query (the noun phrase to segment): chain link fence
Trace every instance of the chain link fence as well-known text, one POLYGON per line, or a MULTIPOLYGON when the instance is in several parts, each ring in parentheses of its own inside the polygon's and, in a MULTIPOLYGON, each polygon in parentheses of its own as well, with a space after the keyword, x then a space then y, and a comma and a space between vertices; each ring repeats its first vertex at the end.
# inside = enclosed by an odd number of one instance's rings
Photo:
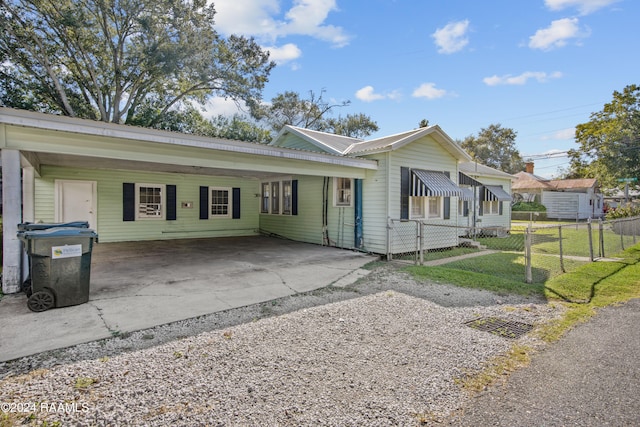
POLYGON ((640 236, 640 217, 608 221, 590 221, 578 223, 551 225, 512 225, 509 229, 502 227, 491 227, 477 228, 435 224, 417 220, 389 220, 389 251, 386 258, 412 262, 418 265, 439 266, 492 275, 528 283, 543 283, 551 277, 573 270, 586 263, 601 260, 607 260, 639 242, 640 236))

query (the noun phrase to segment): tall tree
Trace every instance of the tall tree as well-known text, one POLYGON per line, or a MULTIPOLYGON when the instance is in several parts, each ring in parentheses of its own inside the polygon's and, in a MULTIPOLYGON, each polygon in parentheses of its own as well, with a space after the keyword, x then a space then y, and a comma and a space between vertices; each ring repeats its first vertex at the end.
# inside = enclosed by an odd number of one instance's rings
POLYGON ((378 124, 365 114, 360 113, 355 115, 348 114, 344 117, 340 116, 336 119, 330 118, 326 120, 327 126, 327 131, 335 134, 349 137, 362 139, 379 130, 378 124))
POLYGON ((202 102, 211 95, 219 95, 253 106, 259 102, 262 90, 274 65, 253 39, 233 36, 223 40, 214 29, 214 8, 204 0, 1 0, 0 5, 0 57, 5 60, 0 67, 0 93, 4 105, 56 112, 61 114, 119 123, 134 123, 152 127, 173 108, 193 101, 202 102), (153 103, 153 109, 145 108, 145 103, 153 103))
POLYGON ((516 173, 524 169, 524 162, 519 152, 515 147, 515 143, 517 132, 509 128, 504 128, 499 124, 491 124, 489 127, 481 129, 477 136, 468 136, 462 141, 461 145, 474 159, 483 164, 508 173, 516 173))
POLYGON ((576 126, 576 134, 575 138, 580 148, 568 151, 571 159, 571 175, 577 177, 586 177, 597 178, 601 186, 612 188, 620 184, 616 179, 629 178, 635 178, 640 179, 640 86, 633 84, 624 88, 622 92, 614 91, 612 101, 605 104, 603 110, 591 114, 590 121, 576 126))
POLYGON ((376 122, 364 114, 349 115, 345 117, 331 118, 332 114, 336 109, 350 105, 350 101, 329 102, 324 99, 325 89, 318 94, 309 90, 309 98, 303 98, 298 92, 288 91, 276 95, 268 105, 257 105, 250 111, 253 117, 262 121, 276 133, 280 131, 285 125, 290 125, 303 128, 358 138, 365 137, 378 130, 376 122))

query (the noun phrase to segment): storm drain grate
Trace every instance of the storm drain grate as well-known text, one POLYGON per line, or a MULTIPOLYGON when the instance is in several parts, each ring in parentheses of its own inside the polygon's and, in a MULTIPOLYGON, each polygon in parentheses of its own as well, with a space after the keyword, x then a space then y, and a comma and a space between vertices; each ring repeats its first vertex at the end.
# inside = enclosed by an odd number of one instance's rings
POLYGON ((524 335, 533 329, 533 325, 515 321, 511 321, 494 317, 483 317, 485 318, 480 318, 464 323, 470 327, 482 331, 488 332, 501 337, 515 339, 524 335))

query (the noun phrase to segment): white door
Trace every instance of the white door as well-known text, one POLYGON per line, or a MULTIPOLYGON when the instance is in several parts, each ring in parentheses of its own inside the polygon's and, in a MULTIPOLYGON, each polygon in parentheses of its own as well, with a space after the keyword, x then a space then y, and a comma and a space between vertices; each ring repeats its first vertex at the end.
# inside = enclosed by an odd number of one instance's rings
POLYGON ((56 222, 89 221, 89 227, 97 231, 97 212, 96 193, 97 183, 93 181, 55 180, 56 206, 56 222))

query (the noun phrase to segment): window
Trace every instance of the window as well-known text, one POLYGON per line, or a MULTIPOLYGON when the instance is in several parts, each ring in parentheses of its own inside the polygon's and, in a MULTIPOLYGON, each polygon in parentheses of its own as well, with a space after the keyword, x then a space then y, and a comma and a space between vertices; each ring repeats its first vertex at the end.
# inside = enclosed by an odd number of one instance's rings
POLYGON ((262 200, 260 213, 269 213, 270 199, 270 184, 268 183, 262 183, 261 187, 261 200, 262 200))
POLYGON ((483 214, 486 215, 499 215, 499 210, 500 206, 498 205, 502 202, 495 200, 497 201, 483 201, 483 214))
POLYGON ((280 200, 279 196, 280 182, 272 182, 271 185, 271 213, 274 214, 278 214, 280 211, 280 200))
POLYGON ((424 210, 425 204, 424 197, 420 197, 412 196, 410 199, 410 210, 411 216, 410 214, 411 219, 421 219, 425 218, 425 214, 424 210))
POLYGON ((286 215, 291 215, 292 211, 292 183, 289 179, 288 181, 282 181, 282 213, 286 215))
POLYGON ((231 205, 230 188, 220 188, 210 187, 210 217, 230 217, 231 209, 231 205))
POLYGON ((442 197, 437 197, 410 196, 410 207, 411 219, 442 219, 442 197))
POLYGON ((297 215, 297 187, 297 180, 285 179, 280 181, 265 182, 261 183, 261 196, 260 213, 265 214, 297 215))
POLYGON ((353 180, 349 178, 334 178, 334 206, 339 207, 352 207, 352 186, 353 180))
POLYGON ((427 197, 428 213, 427 217, 430 219, 438 219, 442 218, 442 197, 427 197))
POLYGON ((163 219, 165 214, 164 201, 164 185, 148 184, 136 184, 136 195, 137 217, 139 219, 163 219))

